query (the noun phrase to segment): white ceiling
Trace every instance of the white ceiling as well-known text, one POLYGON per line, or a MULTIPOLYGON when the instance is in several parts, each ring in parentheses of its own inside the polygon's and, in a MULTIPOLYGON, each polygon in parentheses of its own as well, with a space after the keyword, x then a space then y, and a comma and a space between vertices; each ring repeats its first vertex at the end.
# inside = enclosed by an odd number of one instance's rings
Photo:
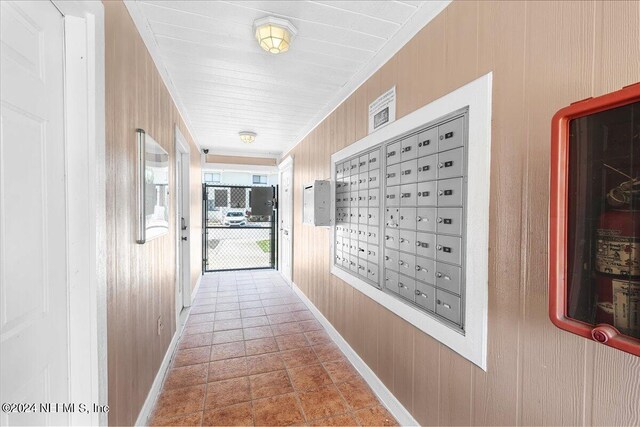
POLYGON ((262 155, 279 156, 299 141, 431 19, 447 6, 448 1, 127 1, 127 6, 186 122, 200 146, 219 154, 262 155), (270 15, 288 19, 299 30, 288 53, 277 55, 268 54, 259 47, 252 32, 252 21, 270 15), (237 134, 241 131, 254 131, 259 135, 253 144, 242 144, 237 134))

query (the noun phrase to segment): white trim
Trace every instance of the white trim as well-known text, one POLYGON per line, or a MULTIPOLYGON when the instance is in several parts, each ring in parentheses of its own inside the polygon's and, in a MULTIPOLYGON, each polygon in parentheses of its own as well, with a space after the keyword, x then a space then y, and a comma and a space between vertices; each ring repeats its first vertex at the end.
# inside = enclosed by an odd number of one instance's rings
POLYGON ((311 124, 303 129, 289 146, 288 146, 280 153, 280 159, 287 154, 304 139, 336 109, 383 66, 407 43, 423 28, 449 5, 451 0, 445 1, 432 1, 424 2, 414 14, 382 49, 367 63, 365 67, 356 73, 337 93, 333 101, 327 103, 326 107, 321 110, 317 116, 319 119, 310 121, 311 124))
POLYGON ((194 301, 202 281, 203 276, 204 275, 200 274, 197 280, 196 285, 192 291, 191 294, 191 304, 194 301))
POLYGON ((146 47, 173 101, 177 108, 178 112, 200 152, 202 147, 198 140, 191 121, 187 113, 186 109, 181 101, 176 88, 167 69, 162 61, 160 51, 152 31, 142 11, 141 11, 137 1, 129 0, 124 0, 124 3, 146 47))
MULTIPOLYGON (((464 306, 465 334, 461 334, 418 309, 404 303, 393 296, 368 284, 331 263, 331 272, 358 290, 469 360, 486 371, 487 348, 489 218, 491 131, 492 72, 481 77, 369 135, 332 155, 331 166, 335 180, 336 163, 359 152, 380 144, 458 110, 469 107, 469 127, 467 197, 466 203, 467 212, 473 213, 466 216, 466 282, 464 306)), ((331 259, 334 260, 335 233, 331 233, 331 259)), ((332 212, 335 212, 335 201, 332 197, 332 212)))
MULTIPOLYGON (((179 202, 182 206, 182 214, 185 219, 185 223, 187 227, 187 245, 181 239, 183 233, 177 207, 176 210, 176 261, 177 265, 176 274, 176 282, 180 283, 178 276, 179 273, 182 277, 182 298, 181 307, 189 307, 191 304, 190 292, 191 286, 191 264, 190 260, 191 248, 190 231, 191 209, 190 172, 190 150, 189 145, 184 136, 177 125, 174 125, 175 153, 175 164, 177 173, 178 158, 182 163, 182 175, 180 180, 182 200, 176 200, 176 207, 179 202), (177 259, 182 253, 182 260, 177 259), (182 250, 179 249, 179 245, 182 245, 182 250)), ((176 287, 176 298, 178 294, 177 285, 176 287)), ((177 190, 174 194, 178 194, 177 190)))
MULTIPOLYGON (((290 203, 291 232, 289 253, 291 254, 289 277, 288 278, 282 274, 282 246, 283 238, 282 233, 283 231, 278 223, 279 242, 278 247, 278 268, 285 281, 292 285, 293 281, 293 261, 294 257, 293 248, 293 220, 294 216, 293 183, 293 177, 294 155, 288 155, 285 159, 280 162, 277 167, 278 173, 278 188, 280 192, 282 189, 282 173, 287 169, 291 169, 292 179, 292 183, 291 187, 292 191, 290 203)), ((279 218, 282 211, 283 211, 281 202, 279 199, 279 218)), ((278 196, 280 199, 280 194, 278 196)))
MULTIPOLYGON (((65 140, 68 244, 69 360, 69 391, 70 401, 104 405, 108 404, 106 290, 106 270, 105 147, 104 14, 102 2, 54 1, 55 5, 64 16, 65 73, 64 78, 65 140)), ((88 414, 77 412, 71 414, 70 422, 74 425, 106 425, 108 414, 92 412, 88 414)))
POLYGON ((291 282, 292 288, 303 302, 313 314, 329 335, 371 388, 376 395, 383 404, 402 426, 418 426, 419 424, 402 404, 384 384, 380 379, 348 343, 299 288, 295 283, 291 282))
POLYGON ((164 383, 165 376, 168 370, 169 366, 182 333, 190 310, 188 309, 184 309, 178 318, 177 327, 161 364, 136 421, 134 426, 146 426, 149 417, 164 383))

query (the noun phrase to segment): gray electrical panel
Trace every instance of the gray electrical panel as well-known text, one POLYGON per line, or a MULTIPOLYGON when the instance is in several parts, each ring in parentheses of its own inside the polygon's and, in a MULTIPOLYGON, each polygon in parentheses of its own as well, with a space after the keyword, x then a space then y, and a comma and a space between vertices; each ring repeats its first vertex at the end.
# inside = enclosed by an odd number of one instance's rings
POLYGON ((468 112, 465 108, 370 149, 336 163, 335 226, 334 265, 355 275, 372 285, 427 313, 456 330, 464 333, 465 259, 465 238, 467 162, 468 112))

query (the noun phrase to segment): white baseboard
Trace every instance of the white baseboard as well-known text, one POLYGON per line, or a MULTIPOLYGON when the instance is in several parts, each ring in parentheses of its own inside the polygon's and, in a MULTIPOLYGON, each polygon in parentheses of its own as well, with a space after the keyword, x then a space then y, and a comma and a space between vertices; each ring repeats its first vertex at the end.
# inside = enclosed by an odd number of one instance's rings
POLYGON ((201 284, 202 278, 203 278, 203 274, 200 274, 197 280, 196 285, 192 291, 191 296, 191 303, 192 305, 195 298, 201 284))
MULTIPOLYGON (((184 328, 189 310, 189 308, 184 308, 180 316, 180 321, 171 341, 149 392, 136 421, 135 426, 146 426, 158 396, 161 390, 165 377, 167 371, 171 361, 178 342, 184 328)), ((200 275, 195 291, 196 291, 200 283, 200 275)))
POLYGON ((352 364, 361 375, 384 405, 402 426, 417 426, 419 424, 409 412, 384 384, 333 326, 298 287, 295 283, 291 282, 292 288, 313 314, 352 364))

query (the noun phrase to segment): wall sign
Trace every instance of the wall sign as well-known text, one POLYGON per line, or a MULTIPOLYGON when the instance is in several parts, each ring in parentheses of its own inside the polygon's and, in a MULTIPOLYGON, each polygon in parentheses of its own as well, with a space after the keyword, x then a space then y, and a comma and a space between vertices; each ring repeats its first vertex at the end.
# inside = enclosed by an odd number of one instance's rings
POLYGON ((369 122, 368 133, 371 133, 388 124, 395 121, 396 115, 396 88, 394 86, 375 100, 369 106, 369 122))

